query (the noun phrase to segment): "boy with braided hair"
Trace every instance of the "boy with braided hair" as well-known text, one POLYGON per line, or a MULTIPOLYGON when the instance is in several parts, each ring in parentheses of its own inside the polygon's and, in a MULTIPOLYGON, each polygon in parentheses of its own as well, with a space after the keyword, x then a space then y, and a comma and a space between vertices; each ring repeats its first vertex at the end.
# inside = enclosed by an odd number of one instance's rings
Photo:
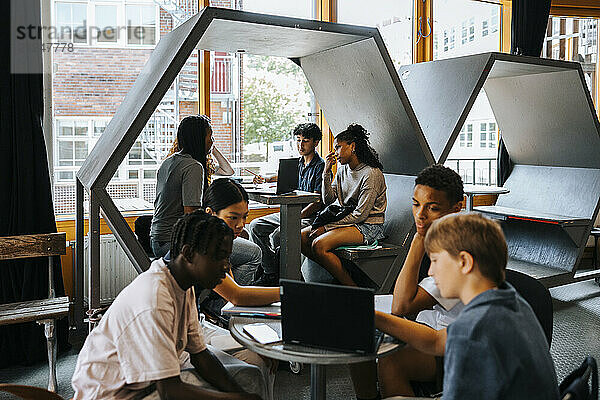
MULTIPOLYGON (((177 220, 171 235, 171 254, 176 255, 166 264, 162 258, 155 260, 147 271, 141 274, 119 294, 98 325, 89 335, 79 355, 72 381, 76 399, 93 398, 137 399, 148 395, 152 398, 205 399, 260 399, 257 395, 248 393, 231 377, 219 358, 233 358, 224 354, 217 356, 206 346, 199 323, 193 284, 210 290, 222 281, 229 266, 229 257, 232 249, 233 231, 220 219, 197 210, 177 220), (180 372, 187 367, 195 370, 180 372)), ((262 382, 261 373, 257 367, 244 365, 237 361, 237 368, 247 369, 255 375, 246 380, 250 385, 262 382)), ((255 388, 251 391, 264 392, 264 388, 255 388)))

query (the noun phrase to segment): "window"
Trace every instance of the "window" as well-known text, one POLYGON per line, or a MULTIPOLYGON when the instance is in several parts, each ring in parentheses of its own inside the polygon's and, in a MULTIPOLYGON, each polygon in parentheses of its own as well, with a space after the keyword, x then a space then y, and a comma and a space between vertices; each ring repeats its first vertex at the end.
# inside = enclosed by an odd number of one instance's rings
POLYGON ((471 18, 469 21, 469 42, 472 42, 475 38, 475 27, 474 18, 471 18))
MULTIPOLYGON (((472 0, 433 0, 433 14, 435 19, 433 24, 434 40, 443 40, 444 51, 433 59, 447 58, 500 50, 500 33, 497 28, 500 5, 472 0), (460 35, 460 46, 452 46, 454 31, 460 35), (480 36, 475 32, 480 26, 484 27, 480 36), (490 27, 495 19, 496 26, 495 30, 490 27), (484 36, 485 27, 488 27, 487 32, 484 36)), ((442 48, 442 42, 438 46, 442 48)))
POLYGON ((496 148, 497 137, 496 128, 496 124, 495 122, 491 122, 489 123, 488 124, 488 147, 491 148, 496 148))
POLYGON ((108 120, 96 120, 92 123, 94 123, 94 136, 99 136, 103 133, 105 129, 108 124, 108 120))
POLYGON ((487 147, 487 124, 485 123, 481 123, 480 126, 480 147, 483 148, 487 147))
POLYGON ((448 33, 445 29, 443 32, 444 42, 444 52, 448 51, 449 50, 448 43, 449 45, 448 33))
MULTIPOLYGON (((396 68, 402 65, 412 64, 413 18, 413 1, 405 1, 373 0, 368 3, 368 12, 365 12, 365 2, 360 0, 338 0, 338 22, 352 24, 377 27, 380 31, 387 48, 396 68)), ((425 35, 429 34, 431 26, 426 23, 416 27, 425 35)))
POLYGON ((83 3, 75 3, 55 2, 55 18, 58 35, 60 41, 75 43, 87 43, 87 4, 83 3))
POLYGON ((597 76, 598 64, 598 50, 597 46, 598 24, 599 18, 581 18, 559 17, 550 17, 548 21, 547 35, 542 50, 542 57, 571 61, 575 61, 581 63, 585 79, 591 94, 593 101, 597 106, 598 88, 597 76))
POLYGON ((154 5, 127 5, 126 8, 127 32, 127 43, 131 44, 152 45, 156 45, 156 9, 154 5))
POLYGON ((461 130, 459 136, 459 147, 472 147, 473 135, 473 125, 471 124, 466 124, 461 130))
MULTIPOLYGON (((167 33, 198 12, 198 2, 193 0, 177 1, 178 8, 173 13, 177 15, 177 19, 164 10, 160 10, 155 0, 54 0, 52 20, 56 26, 64 28, 65 39, 72 38, 74 43, 86 43, 89 49, 72 52, 52 52, 54 74, 52 99, 54 115, 54 202, 56 214, 74 213, 75 207, 75 175, 87 155, 104 132, 109 121, 146 62, 158 38, 159 32, 167 33)), ((155 176, 158 166, 172 145, 179 120, 189 114, 195 113, 198 107, 197 58, 194 51, 179 76, 178 85, 172 85, 145 127, 131 153, 127 155, 115 173, 109 185, 110 195, 116 198, 142 198, 153 203, 155 195, 155 176)))
MULTIPOLYGON (((237 2, 244 5, 240 8, 247 11, 294 17, 303 18, 313 18, 313 1, 311 0, 286 1, 276 0, 245 0, 237 2)), ((225 7, 220 0, 211 0, 211 5, 221 7, 225 7)), ((338 0, 338 5, 342 1, 338 0)))
MULTIPOLYGON (((86 121, 74 120, 69 121, 60 121, 57 125, 57 137, 56 141, 57 147, 57 158, 59 167, 66 167, 81 166, 88 154, 88 125, 86 121)), ((73 174, 62 173, 58 175, 58 179, 66 179, 73 174)))
MULTIPOLYGON (((262 175, 276 173, 278 158, 297 156, 296 148, 292 140, 291 133, 295 125, 302 122, 316 122, 316 104, 311 90, 301 69, 288 59, 282 58, 220 52, 210 52, 211 103, 210 104, 214 139, 222 153, 229 159, 237 174, 252 177, 243 169, 249 169, 262 175)), ((220 0, 211 0, 210 5, 240 9, 246 11, 313 19, 313 0, 290 1, 270 0, 251 0, 224 2, 220 0)))
POLYGON ((109 42, 116 43, 118 39, 117 22, 117 5, 95 5, 95 24, 98 29, 96 38, 97 42, 109 42))
MULTIPOLYGON (((460 45, 451 49, 449 33, 448 51, 434 54, 434 59, 443 59, 500 50, 500 33, 497 29, 499 25, 500 5, 488 2, 469 0, 433 0, 433 14, 435 18, 433 31, 441 36, 443 32, 451 32, 455 30, 460 33, 460 45)), ((489 178, 489 172, 493 169, 489 166, 494 164, 497 157, 497 132, 495 118, 484 90, 482 90, 472 106, 453 146, 447 158, 446 165, 451 168, 455 168, 467 182, 494 183, 493 179, 489 178)))
POLYGON ((499 29, 499 7, 492 7, 491 10, 491 20, 490 18, 491 33, 497 33, 499 29))
POLYGON ((467 126, 466 135, 466 147, 472 147, 473 135, 473 126, 472 124, 468 124, 467 126))

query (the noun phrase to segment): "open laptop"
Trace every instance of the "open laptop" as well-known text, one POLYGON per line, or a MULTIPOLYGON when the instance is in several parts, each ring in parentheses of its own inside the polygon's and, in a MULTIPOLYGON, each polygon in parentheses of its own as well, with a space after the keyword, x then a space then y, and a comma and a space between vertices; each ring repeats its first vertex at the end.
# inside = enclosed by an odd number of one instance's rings
POLYGON ((293 193, 294 191, 298 189, 299 163, 299 158, 283 158, 279 160, 277 187, 275 188, 263 188, 247 189, 247 192, 252 193, 278 195, 293 193))
POLYGON ((375 352, 380 343, 382 336, 381 332, 375 330, 374 319, 374 291, 370 289, 317 283, 308 283, 282 279, 281 287, 282 334, 284 343, 290 343, 335 350, 353 352, 363 354, 371 354, 375 352))

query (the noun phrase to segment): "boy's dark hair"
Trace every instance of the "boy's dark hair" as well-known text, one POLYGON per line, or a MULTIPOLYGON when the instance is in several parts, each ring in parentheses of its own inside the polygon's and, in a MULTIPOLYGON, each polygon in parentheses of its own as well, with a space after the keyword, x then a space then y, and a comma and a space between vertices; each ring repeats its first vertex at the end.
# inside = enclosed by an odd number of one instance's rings
POLYGON ((217 251, 219 244, 226 240, 233 241, 234 235, 233 231, 229 228, 225 222, 216 216, 212 216, 198 209, 181 217, 174 225, 171 236, 171 245, 170 252, 172 261, 180 254, 184 245, 188 244, 192 249, 200 254, 208 255, 215 259, 217 255, 217 251))
POLYGON ((453 257, 457 257, 461 251, 466 251, 472 256, 480 273, 485 277, 498 285, 504 282, 508 254, 506 241, 502 230, 497 222, 484 217, 478 213, 452 213, 434 221, 428 230, 425 239, 425 248, 428 253, 446 251, 453 257))
POLYGON ((203 208, 210 207, 213 212, 217 212, 230 206, 231 205, 236 204, 243 201, 248 202, 249 200, 246 190, 237 182, 229 178, 220 178, 214 180, 209 186, 204 196, 203 208))
POLYGON ((434 189, 445 192, 448 201, 453 205, 464 200, 463 182, 461 177, 453 170, 440 164, 434 164, 422 170, 418 175, 415 181, 415 185, 421 185, 428 186, 434 189))
POLYGON ((322 141, 322 133, 320 128, 314 123, 303 123, 296 126, 293 131, 293 136, 301 136, 307 139, 312 139, 315 141, 322 141))
POLYGON ((369 145, 369 133, 360 124, 350 124, 347 129, 335 136, 335 140, 339 141, 343 141, 349 144, 351 143, 355 143, 355 152, 358 159, 361 162, 378 169, 383 170, 383 166, 380 161, 377 152, 369 145))

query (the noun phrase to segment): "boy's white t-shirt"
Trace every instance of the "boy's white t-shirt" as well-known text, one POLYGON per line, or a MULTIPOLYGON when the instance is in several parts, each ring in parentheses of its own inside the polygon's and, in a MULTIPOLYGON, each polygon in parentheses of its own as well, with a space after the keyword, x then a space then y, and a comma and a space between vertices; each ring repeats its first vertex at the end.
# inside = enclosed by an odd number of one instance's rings
POLYGON ((72 385, 75 391, 74 399, 105 398, 125 399, 136 398, 155 381, 166 378, 179 375, 181 367, 189 358, 189 354, 195 354, 207 349, 199 323, 193 288, 184 291, 179 286, 162 259, 153 261, 148 271, 141 274, 119 294, 98 325, 89 335, 78 357, 76 368, 72 380, 72 385))
POLYGON ((457 319, 459 314, 465 306, 458 298, 454 299, 445 298, 441 294, 433 278, 431 277, 425 277, 418 285, 430 294, 437 302, 433 309, 420 311, 417 316, 416 321, 427 325, 436 330, 440 330, 445 328, 457 319))

